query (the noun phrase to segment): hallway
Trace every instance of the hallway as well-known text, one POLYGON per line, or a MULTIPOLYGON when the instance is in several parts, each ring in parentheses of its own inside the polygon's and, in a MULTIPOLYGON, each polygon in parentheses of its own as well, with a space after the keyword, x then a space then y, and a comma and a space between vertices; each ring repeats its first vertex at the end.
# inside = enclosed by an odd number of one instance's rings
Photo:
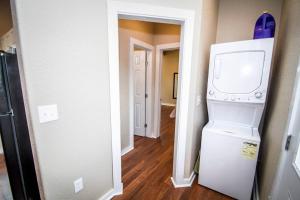
POLYGON ((176 199, 223 200, 232 199, 228 197, 197 184, 197 177, 196 177, 192 187, 186 188, 174 188, 170 178, 172 174, 173 156, 174 133, 175 127, 175 119, 171 119, 169 115, 174 107, 162 106, 161 121, 161 136, 157 139, 146 138, 146 137, 135 136, 134 141, 135 149, 122 157, 122 173, 124 188, 123 195, 112 198, 115 200, 126 200, 132 199, 141 200, 176 199))

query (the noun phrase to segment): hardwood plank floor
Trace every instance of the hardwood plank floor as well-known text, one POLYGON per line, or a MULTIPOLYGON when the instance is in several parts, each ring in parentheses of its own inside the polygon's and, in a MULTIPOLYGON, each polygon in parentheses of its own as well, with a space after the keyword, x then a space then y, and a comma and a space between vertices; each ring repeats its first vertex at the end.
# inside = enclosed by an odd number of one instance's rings
POLYGON ((134 139, 134 150, 133 150, 122 157, 122 176, 124 187, 123 195, 120 195, 112 199, 115 200, 158 200, 162 199, 165 200, 183 200, 187 199, 200 200, 229 200, 231 198, 199 185, 196 178, 192 186, 187 188, 174 188, 170 179, 172 174, 173 158, 174 135, 175 125, 175 119, 171 119, 169 115, 174 107, 162 106, 161 121, 161 136, 157 139, 135 136, 134 139))
MULTIPOLYGON (((0 153, 0 200, 13 200, 13 197, 11 191, 9 180, 7 172, 6 164, 5 160, 4 155, 3 153, 0 153)), ((0 137, 0 141, 1 143, 1 139, 0 137)))

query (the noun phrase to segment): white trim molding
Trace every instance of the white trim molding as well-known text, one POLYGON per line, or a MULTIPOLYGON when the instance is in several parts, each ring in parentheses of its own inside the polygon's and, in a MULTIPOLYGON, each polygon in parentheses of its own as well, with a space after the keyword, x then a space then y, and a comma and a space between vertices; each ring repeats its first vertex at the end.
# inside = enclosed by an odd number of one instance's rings
POLYGON ((130 146, 126 147, 122 150, 121 155, 123 156, 128 153, 134 149, 134 146, 130 146))
POLYGON ((110 200, 115 196, 120 194, 118 193, 113 189, 110 189, 110 190, 98 199, 99 200, 110 200))
POLYGON ((178 24, 182 25, 181 31, 179 68, 178 93, 178 100, 177 98, 178 109, 176 115, 177 122, 176 124, 173 169, 173 179, 174 185, 181 185, 186 182, 184 176, 185 160, 187 125, 188 127, 188 110, 190 94, 190 87, 192 63, 192 55, 194 24, 194 18, 195 12, 190 10, 159 6, 149 4, 135 3, 107 0, 108 12, 108 33, 109 55, 110 90, 111 114, 112 145, 113 163, 113 179, 114 189, 122 194, 121 166, 121 145, 120 138, 121 134, 120 119, 120 104, 119 81, 119 49, 118 26, 118 17, 131 18, 146 21, 169 23, 178 24))
POLYGON ((175 107, 176 105, 177 104, 167 103, 161 103, 162 106, 166 106, 175 107))
POLYGON ((190 176, 189 178, 185 178, 184 180, 185 181, 180 184, 177 184, 174 180, 172 176, 171 178, 172 182, 175 188, 186 187, 191 187, 193 183, 196 176, 195 172, 193 171, 190 176))
POLYGON ((112 142, 113 178, 113 183, 114 191, 118 190, 117 191, 122 194, 123 190, 123 185, 121 177, 121 131, 120 110, 119 75, 119 55, 118 51, 119 49, 118 45, 119 41, 118 30, 118 15, 116 12, 115 7, 109 0, 107 1, 108 17, 108 31, 109 49, 108 54, 109 52, 109 66, 110 88, 110 110, 111 120, 112 142))

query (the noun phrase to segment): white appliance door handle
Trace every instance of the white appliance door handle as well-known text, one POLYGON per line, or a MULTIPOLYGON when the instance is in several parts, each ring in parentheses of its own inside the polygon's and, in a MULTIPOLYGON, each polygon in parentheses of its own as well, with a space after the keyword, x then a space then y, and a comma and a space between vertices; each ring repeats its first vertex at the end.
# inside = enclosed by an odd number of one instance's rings
POLYGON ((216 79, 219 79, 221 75, 221 60, 220 59, 216 59, 215 62, 215 66, 214 75, 216 79))

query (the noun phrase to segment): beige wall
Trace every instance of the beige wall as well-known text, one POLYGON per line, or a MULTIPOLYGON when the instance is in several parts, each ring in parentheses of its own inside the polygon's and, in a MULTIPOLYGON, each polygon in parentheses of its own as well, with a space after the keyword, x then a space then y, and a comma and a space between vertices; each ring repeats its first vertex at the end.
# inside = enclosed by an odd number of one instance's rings
POLYGON ((3 51, 8 51, 10 48, 15 47, 16 47, 16 41, 14 33, 14 31, 15 30, 11 29, 1 37, 0 38, 0 49, 5 50, 3 51))
MULTIPOLYGON (((180 26, 176 25, 157 23, 148 22, 132 20, 119 19, 119 50, 120 56, 119 60, 120 66, 120 91, 121 113, 121 148, 123 149, 129 146, 130 142, 129 125, 129 65, 129 52, 130 38, 132 37, 147 43, 153 45, 154 49, 153 54, 153 67, 155 70, 155 46, 159 44, 179 42, 180 38, 180 26)), ((152 91, 154 91, 154 79, 153 80, 152 91)), ((152 77, 154 78, 155 72, 154 70, 152 77)), ((151 101, 154 102, 154 97, 151 101)))
POLYGON ((260 199, 268 199, 271 189, 275 174, 277 168, 283 140, 283 135, 286 128, 286 124, 288 116, 288 111, 292 93, 298 60, 300 55, 300 14, 299 10, 300 6, 300 1, 296 0, 286 0, 283 4, 282 16, 281 20, 279 33, 277 58, 274 64, 274 74, 272 82, 269 104, 266 117, 262 148, 261 153, 262 158, 260 168, 259 166, 260 199))
MULTIPOLYGON (((27 97, 30 115, 29 121, 32 125, 43 185, 47 199, 96 199, 109 191, 112 186, 112 164, 109 89, 109 79, 107 21, 106 0, 92 0, 87 4, 84 0, 63 2, 56 0, 48 1, 16 0, 18 27, 18 40, 20 40, 19 55, 22 59, 24 74, 27 97), (39 125, 37 113, 37 105, 57 103, 58 105, 60 120, 39 125), (85 189, 78 194, 74 194, 73 181, 79 177, 83 177, 85 189)), ((188 155, 193 151, 193 156, 198 151, 191 142, 195 142, 194 136, 199 136, 199 127, 204 123, 204 119, 195 116, 195 111, 202 113, 202 107, 195 108, 196 95, 202 92, 202 85, 199 81, 205 74, 201 73, 205 67, 199 57, 203 42, 200 42, 200 36, 202 0, 123 0, 125 1, 192 10, 195 11, 194 41, 192 59, 192 83, 198 85, 191 87, 191 96, 188 115, 192 120, 189 125, 186 159, 186 163, 194 163, 194 159, 188 155)))
POLYGON ((176 104, 176 99, 173 99, 173 81, 174 73, 178 73, 179 59, 179 50, 174 50, 172 51, 165 51, 163 55, 162 63, 161 82, 161 102, 167 104, 176 104))
MULTIPOLYGON (((218 23, 217 34, 217 43, 236 41, 243 40, 248 40, 253 38, 253 34, 254 28, 257 18, 261 15, 263 11, 268 10, 275 18, 277 25, 279 25, 281 9, 282 0, 224 0, 220 0, 219 11, 218 23)), ((276 36, 278 33, 278 26, 276 30, 276 36)))
POLYGON ((179 42, 180 40, 180 34, 181 28, 179 25, 167 24, 159 23, 155 23, 154 28, 154 33, 153 44, 157 45, 160 44, 170 43, 179 42))
MULTIPOLYGON (((10 1, 8 0, 0 0, 0 50, 8 50, 6 49, 7 45, 7 40, 6 36, 4 39, 3 35, 7 33, 10 29, 12 29, 13 24, 12 23, 12 18, 11 14, 10 1)), ((8 39, 10 39, 9 37, 8 39)))
POLYGON ((12 19, 10 5, 10 1, 8 0, 0 0, 0 37, 11 29, 13 25, 12 24, 12 19))
POLYGON ((149 22, 138 21, 132 20, 127 20, 119 19, 119 52, 120 58, 119 56, 120 72, 119 70, 120 78, 120 87, 121 121, 121 148, 123 149, 129 146, 130 142, 129 131, 129 53, 130 37, 143 41, 149 44, 153 45, 153 40, 154 24, 149 22))
POLYGON ((50 1, 16 0, 18 37, 20 41, 19 54, 23 63, 22 68, 25 80, 26 90, 30 116, 29 120, 32 126, 45 195, 47 200, 86 199, 96 200, 112 188, 112 154, 110 116, 109 82, 107 20, 106 1, 92 0, 87 3, 83 0, 75 1, 66 1, 54 0, 50 1), (37 105, 58 104, 59 120, 43 124, 39 124, 37 105), (73 180, 83 177, 84 189, 75 195, 73 180))
POLYGON ((192 82, 192 92, 189 113, 191 113, 189 116, 189 125, 190 129, 188 133, 186 151, 186 157, 185 176, 189 177, 193 170, 194 165, 200 150, 201 136, 203 126, 206 124, 207 120, 206 92, 206 88, 208 72, 210 50, 210 46, 215 43, 216 39, 216 35, 218 15, 218 10, 219 0, 205 0, 202 2, 201 25, 201 30, 198 43, 195 43, 199 46, 199 50, 197 51, 198 63, 197 67, 194 67, 192 74, 193 75, 192 82), (196 97, 198 94, 201 98, 201 102, 199 106, 196 106, 196 97))

